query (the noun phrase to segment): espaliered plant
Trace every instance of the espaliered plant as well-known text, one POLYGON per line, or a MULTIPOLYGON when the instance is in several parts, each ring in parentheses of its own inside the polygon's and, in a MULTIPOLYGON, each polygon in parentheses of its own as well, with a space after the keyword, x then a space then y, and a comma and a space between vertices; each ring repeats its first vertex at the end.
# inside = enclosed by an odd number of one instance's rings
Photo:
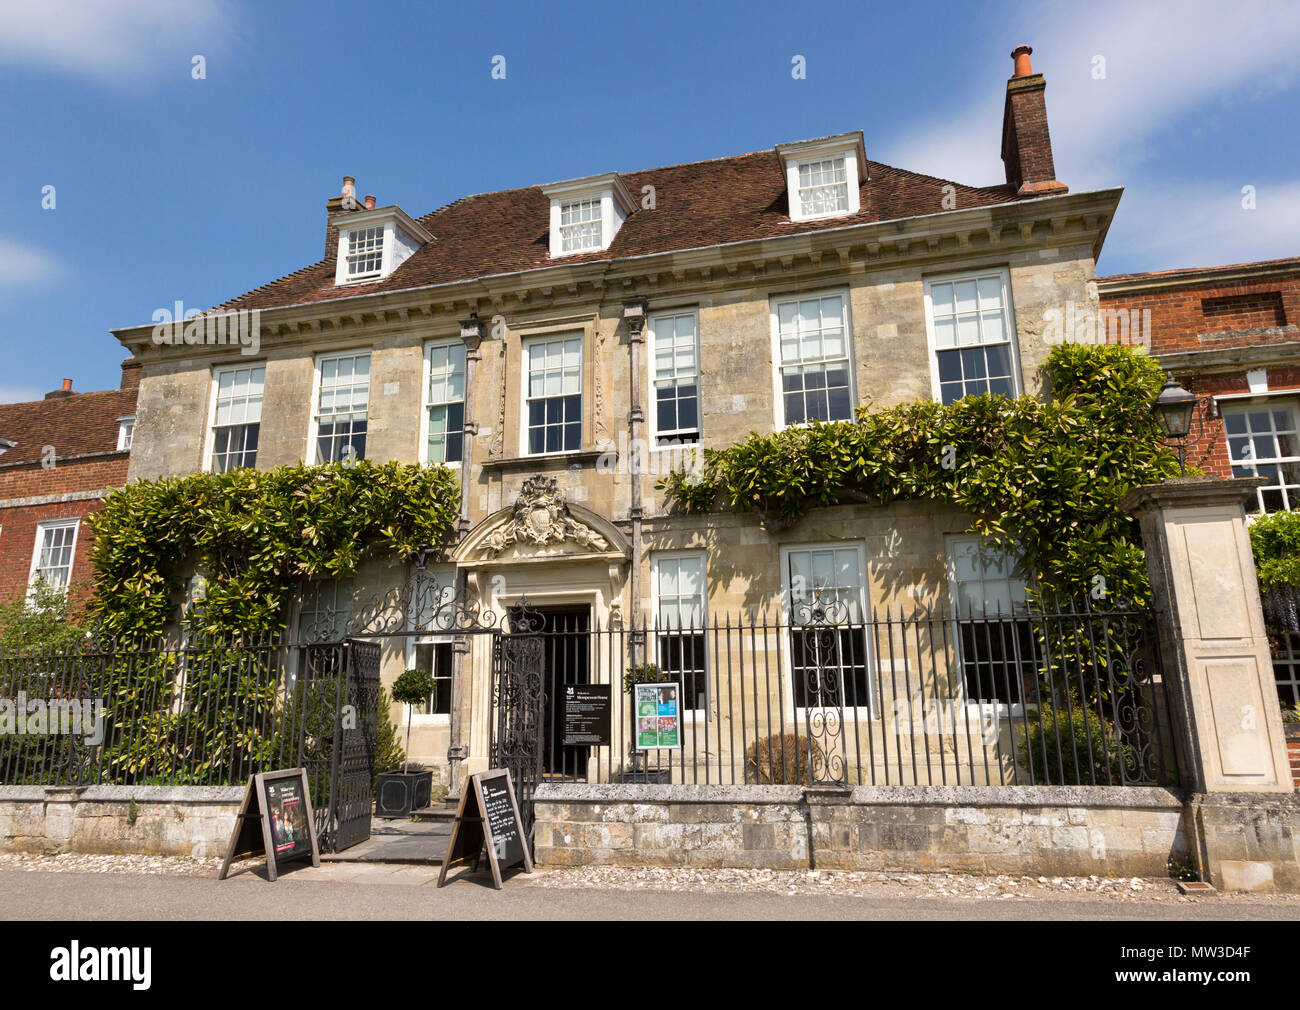
POLYGON ((1164 380, 1156 361, 1127 347, 1069 344, 1054 348, 1044 368, 1051 398, 974 396, 946 406, 926 401, 877 410, 859 407, 855 421, 811 424, 770 434, 756 434, 721 450, 704 449, 699 467, 674 471, 659 485, 678 509, 699 513, 721 510, 756 513, 770 529, 792 526, 815 508, 860 503, 884 505, 909 499, 945 502, 972 515, 970 531, 984 536, 991 545, 1016 552, 1035 575, 1037 592, 1080 599, 1101 589, 1108 600, 1144 604, 1150 593, 1137 524, 1118 507, 1125 493, 1135 485, 1160 481, 1177 473, 1176 458, 1162 443, 1149 409, 1164 380))
MULTIPOLYGON (((98 656, 95 667, 96 690, 105 699, 105 746, 100 758, 108 781, 124 783, 213 784, 225 781, 233 767, 272 767, 304 761, 314 767, 329 767, 341 687, 337 668, 326 660, 292 692, 282 694, 276 650, 227 648, 231 640, 255 641, 283 630, 291 596, 302 579, 351 577, 365 557, 380 553, 401 555, 446 542, 459 516, 459 481, 445 468, 362 462, 192 475, 130 484, 109 496, 104 509, 93 517, 96 596, 93 619, 97 640, 118 638, 124 647, 98 656), (131 647, 159 638, 175 616, 184 571, 204 574, 207 588, 203 602, 185 617, 191 647, 184 652, 131 647)), ((377 771, 404 758, 383 702, 379 712, 377 771)))
POLYGON ((459 484, 447 468, 362 461, 354 464, 295 465, 264 471, 249 469, 134 482, 109 496, 103 509, 92 517, 96 595, 94 611, 100 635, 136 639, 157 637, 173 617, 181 589, 180 572, 192 566, 206 577, 204 604, 190 615, 192 633, 211 638, 274 633, 283 629, 288 601, 302 579, 349 577, 367 555, 381 551, 400 555, 445 542, 459 515, 459 484))

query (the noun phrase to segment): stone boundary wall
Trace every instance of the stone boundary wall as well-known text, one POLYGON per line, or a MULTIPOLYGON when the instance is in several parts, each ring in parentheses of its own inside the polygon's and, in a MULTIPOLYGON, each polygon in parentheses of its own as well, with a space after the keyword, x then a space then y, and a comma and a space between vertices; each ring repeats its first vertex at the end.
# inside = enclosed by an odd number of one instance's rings
POLYGON ((541 785, 535 793, 535 854, 539 866, 594 864, 800 868, 918 872, 1023 873, 1061 875, 1167 876, 1170 858, 1189 863, 1181 799, 1166 789, 1134 787, 896 786, 837 790, 794 786, 715 787, 635 785, 541 785))
POLYGON ((234 824, 245 787, 196 787, 120 786, 66 787, 16 786, 0 786, 0 851, 217 856, 223 854, 234 824))

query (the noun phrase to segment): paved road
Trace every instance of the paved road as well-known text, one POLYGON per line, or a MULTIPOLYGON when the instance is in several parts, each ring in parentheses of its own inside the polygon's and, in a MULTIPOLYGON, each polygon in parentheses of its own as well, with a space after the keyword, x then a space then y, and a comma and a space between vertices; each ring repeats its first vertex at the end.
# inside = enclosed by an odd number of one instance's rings
POLYGON ((1295 904, 1205 899, 1190 903, 1034 899, 1001 901, 927 898, 870 898, 635 891, 613 890, 543 888, 527 878, 514 877, 500 893, 472 878, 437 889, 429 869, 411 867, 305 869, 292 871, 273 884, 249 871, 222 882, 207 877, 22 871, 0 871, 0 918, 22 920, 63 919, 107 920, 124 919, 192 920, 249 919, 572 920, 609 919, 719 920, 812 919, 825 921, 884 920, 936 921, 952 919, 1023 920, 1295 920, 1295 904))

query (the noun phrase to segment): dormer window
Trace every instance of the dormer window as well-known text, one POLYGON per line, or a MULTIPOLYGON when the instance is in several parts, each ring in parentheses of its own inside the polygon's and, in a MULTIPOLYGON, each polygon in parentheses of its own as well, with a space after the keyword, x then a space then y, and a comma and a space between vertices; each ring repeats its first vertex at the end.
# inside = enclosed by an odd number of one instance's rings
POLYGON ((395 206, 351 212, 340 216, 338 221, 339 239, 335 283, 339 285, 380 280, 392 274, 400 265, 433 237, 426 229, 395 206))
POLYGON ((557 183, 541 187, 543 193, 550 198, 550 255, 557 257, 608 249, 619 229, 633 209, 631 196, 615 172, 603 175, 557 183))
POLYGON ((562 252, 569 253, 603 249, 602 236, 602 201, 598 199, 586 199, 561 204, 561 214, 560 235, 562 252))
POLYGON ((865 152, 861 132, 777 146, 777 153, 782 159, 786 175, 791 221, 803 221, 855 214, 860 209, 859 186, 867 178, 865 152))

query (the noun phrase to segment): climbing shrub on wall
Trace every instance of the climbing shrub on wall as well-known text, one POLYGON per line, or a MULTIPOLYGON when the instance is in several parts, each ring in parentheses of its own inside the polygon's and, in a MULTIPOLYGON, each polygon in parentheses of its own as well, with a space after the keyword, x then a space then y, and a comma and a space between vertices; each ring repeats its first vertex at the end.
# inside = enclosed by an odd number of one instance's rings
POLYGON ((1118 507, 1123 495, 1135 485, 1158 482, 1177 473, 1176 457, 1162 443, 1149 409, 1164 380, 1155 360, 1128 347, 1068 344, 1055 347, 1045 366, 1050 398, 977 396, 947 406, 928 401, 875 410, 860 406, 855 421, 814 424, 769 434, 752 434, 732 447, 703 451, 699 467, 672 472, 660 485, 676 508, 698 513, 722 510, 757 513, 770 528, 790 527, 814 508, 854 503, 885 504, 910 498, 945 502, 972 514, 971 532, 982 534, 992 545, 1018 552, 1038 579, 1038 590, 1076 597, 1102 586, 1107 598, 1143 604, 1150 594, 1137 524, 1118 507))
POLYGON ((200 473, 151 481, 135 481, 109 496, 103 509, 94 516, 95 617, 100 635, 138 639, 158 636, 173 617, 184 589, 180 573, 195 569, 207 579, 205 601, 189 615, 190 631, 201 636, 260 635, 282 630, 291 594, 303 579, 349 577, 369 552, 406 553, 445 542, 458 520, 460 495, 457 477, 445 468, 362 461, 354 464, 295 465, 268 470, 242 469, 222 474, 200 473))

